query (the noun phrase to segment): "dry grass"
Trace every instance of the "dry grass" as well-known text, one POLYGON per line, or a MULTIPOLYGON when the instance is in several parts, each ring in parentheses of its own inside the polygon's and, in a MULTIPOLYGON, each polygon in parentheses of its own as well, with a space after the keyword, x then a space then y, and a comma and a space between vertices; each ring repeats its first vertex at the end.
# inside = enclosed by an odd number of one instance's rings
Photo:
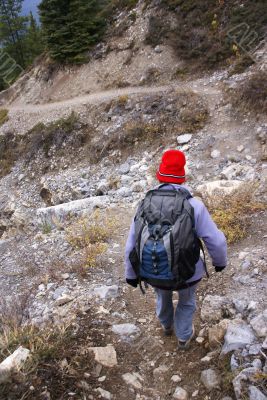
POLYGON ((246 237, 249 233, 250 221, 249 217, 255 213, 266 209, 266 205, 258 202, 253 198, 253 194, 256 188, 252 185, 248 185, 245 187, 238 190, 231 195, 225 196, 213 196, 213 198, 207 199, 206 203, 214 221, 217 225, 224 233, 229 244, 236 242, 246 237))
POLYGON ((242 41, 243 47, 248 48, 248 52, 252 51, 251 46, 255 47, 264 39, 266 22, 266 2, 259 0, 254 1, 250 0, 242 1, 228 2, 224 0, 162 0, 160 3, 160 8, 159 12, 155 12, 149 21, 149 28, 146 41, 153 46, 163 43, 167 43, 171 45, 179 58, 188 62, 188 65, 192 70, 209 69, 222 65, 228 65, 235 62, 243 52, 241 48, 237 51, 233 46, 233 42, 228 35, 228 32, 236 27, 239 32, 235 32, 240 42, 242 41), (241 23, 250 28, 248 33, 246 39, 242 38, 242 33, 240 27, 241 23), (175 17, 177 21, 176 27, 169 23, 169 12, 172 12, 172 17, 175 17), (255 34, 255 39, 253 44, 251 38, 255 34))
POLYGON ((113 231, 117 225, 117 221, 102 214, 97 210, 88 218, 83 218, 76 221, 69 226, 66 230, 67 240, 76 250, 82 250, 82 256, 79 263, 73 267, 74 270, 84 274, 88 268, 97 267, 102 266, 104 259, 104 255, 107 250, 109 240, 113 233, 113 231))
POLYGON ((253 111, 254 113, 261 114, 265 113, 267 106, 267 72, 263 71, 260 71, 255 73, 242 83, 238 88, 230 90, 230 98, 232 103, 234 107, 241 111, 253 111))
POLYGON ((9 118, 8 115, 8 110, 6 109, 0 109, 0 127, 6 122, 7 122, 9 118))

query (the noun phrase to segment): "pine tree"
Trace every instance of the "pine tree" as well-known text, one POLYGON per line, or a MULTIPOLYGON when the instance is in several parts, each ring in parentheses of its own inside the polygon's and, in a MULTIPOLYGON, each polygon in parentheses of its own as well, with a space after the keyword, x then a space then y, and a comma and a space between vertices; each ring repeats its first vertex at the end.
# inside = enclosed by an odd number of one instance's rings
POLYGON ((101 36, 103 32, 105 24, 105 20, 101 15, 101 11, 103 7, 103 2, 96 0, 43 0, 39 7, 42 26, 46 43, 49 51, 52 58, 61 62, 81 62, 84 58, 84 54, 101 36))
POLYGON ((13 57, 19 65, 23 68, 25 67, 24 51, 22 41, 22 39, 26 32, 27 28, 27 18, 21 16, 22 0, 0 0, 0 40, 2 47, 4 47, 11 57, 13 57))
POLYGON ((37 56, 41 54, 44 48, 44 44, 42 38, 42 34, 41 30, 36 21, 31 11, 29 18, 28 28, 27 33, 24 40, 25 52, 26 63, 31 64, 37 56))

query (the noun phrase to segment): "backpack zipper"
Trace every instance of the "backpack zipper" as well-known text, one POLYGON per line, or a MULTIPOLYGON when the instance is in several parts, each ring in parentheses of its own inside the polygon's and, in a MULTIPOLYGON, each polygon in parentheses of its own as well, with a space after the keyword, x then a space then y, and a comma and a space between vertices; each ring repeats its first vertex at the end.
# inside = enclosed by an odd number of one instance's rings
POLYGON ((173 271, 174 265, 174 243, 172 229, 170 229, 170 239, 171 255, 171 272, 173 271))

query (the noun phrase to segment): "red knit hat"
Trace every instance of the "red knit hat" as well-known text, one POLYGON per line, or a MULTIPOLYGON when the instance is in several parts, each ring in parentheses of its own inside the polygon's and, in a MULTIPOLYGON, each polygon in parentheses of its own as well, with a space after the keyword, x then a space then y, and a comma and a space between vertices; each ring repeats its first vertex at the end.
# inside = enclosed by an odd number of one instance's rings
POLYGON ((186 161, 185 154, 178 150, 168 150, 163 154, 161 163, 159 169, 157 173, 157 179, 161 182, 171 183, 175 183, 180 184, 185 182, 185 168, 186 161))

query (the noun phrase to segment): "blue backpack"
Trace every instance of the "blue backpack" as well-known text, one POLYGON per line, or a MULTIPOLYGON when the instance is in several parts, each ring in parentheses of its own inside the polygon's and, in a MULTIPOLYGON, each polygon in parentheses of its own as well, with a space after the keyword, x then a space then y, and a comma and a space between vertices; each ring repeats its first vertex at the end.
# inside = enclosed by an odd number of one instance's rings
POLYGON ((155 287, 170 290, 174 290, 186 284, 186 281, 193 277, 195 273, 195 266, 200 257, 200 249, 203 249, 202 244, 196 233, 195 227, 194 210, 188 200, 193 197, 186 189, 182 188, 164 189, 164 184, 158 188, 148 192, 139 207, 135 219, 135 246, 130 255, 130 261, 140 281, 144 281, 155 287))

